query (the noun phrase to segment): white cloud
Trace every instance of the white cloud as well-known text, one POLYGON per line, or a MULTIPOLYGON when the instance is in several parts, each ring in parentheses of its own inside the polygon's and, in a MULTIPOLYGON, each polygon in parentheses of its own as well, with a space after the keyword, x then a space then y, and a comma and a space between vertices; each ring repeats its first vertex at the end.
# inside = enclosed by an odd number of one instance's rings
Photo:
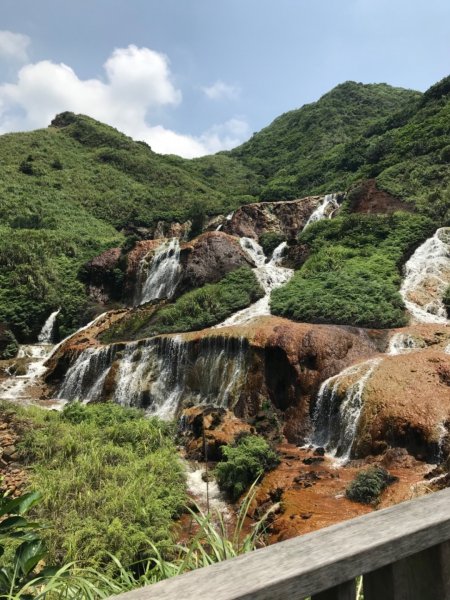
POLYGON ((58 64, 47 60, 25 65, 19 70, 16 83, 0 85, 0 132, 32 129, 47 126, 56 114, 63 111, 71 111, 88 115, 115 127, 134 138, 146 141, 156 152, 177 154, 189 158, 229 148, 241 142, 248 131, 247 125, 242 119, 233 119, 224 124, 215 126, 199 136, 184 135, 148 122, 158 109, 169 106, 177 106, 182 100, 181 91, 173 84, 168 58, 164 55, 147 48, 139 48, 131 44, 128 48, 115 49, 104 65, 105 79, 81 80, 72 68, 62 63, 58 64))
POLYGON ((0 30, 0 58, 16 60, 22 62, 26 62, 28 59, 27 49, 30 43, 30 38, 25 35, 5 30, 0 30))
POLYGON ((209 99, 216 100, 234 100, 238 98, 240 94, 240 88, 236 86, 228 84, 220 80, 218 80, 212 85, 208 87, 203 87, 202 89, 205 94, 209 99))

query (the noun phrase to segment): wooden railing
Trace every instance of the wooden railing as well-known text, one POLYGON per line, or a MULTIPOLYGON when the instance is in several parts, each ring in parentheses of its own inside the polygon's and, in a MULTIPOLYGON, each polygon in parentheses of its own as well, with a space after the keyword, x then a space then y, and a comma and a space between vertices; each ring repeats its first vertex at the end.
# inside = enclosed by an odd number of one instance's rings
POLYGON ((450 488, 314 532, 252 552, 248 554, 114 597, 119 600, 302 600, 310 596, 314 600, 356 600, 355 578, 363 574, 364 600, 450 600, 450 488))

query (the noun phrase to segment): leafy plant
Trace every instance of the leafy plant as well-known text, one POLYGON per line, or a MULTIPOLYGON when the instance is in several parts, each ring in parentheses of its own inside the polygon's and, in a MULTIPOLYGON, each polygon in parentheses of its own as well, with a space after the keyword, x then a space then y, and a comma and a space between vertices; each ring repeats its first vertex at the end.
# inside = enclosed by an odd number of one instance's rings
POLYGON ((223 447, 222 451, 224 459, 217 464, 215 472, 218 484, 223 490, 227 492, 231 500, 235 501, 247 490, 249 486, 265 472, 275 468, 279 462, 278 454, 273 450, 265 439, 261 437, 253 435, 246 435, 239 438, 235 445, 223 447))
POLYGON ((391 475, 388 471, 381 467, 372 467, 358 473, 353 481, 349 485, 346 490, 346 497, 353 501, 368 504, 375 504, 379 501, 381 494, 386 488, 398 479, 391 475))

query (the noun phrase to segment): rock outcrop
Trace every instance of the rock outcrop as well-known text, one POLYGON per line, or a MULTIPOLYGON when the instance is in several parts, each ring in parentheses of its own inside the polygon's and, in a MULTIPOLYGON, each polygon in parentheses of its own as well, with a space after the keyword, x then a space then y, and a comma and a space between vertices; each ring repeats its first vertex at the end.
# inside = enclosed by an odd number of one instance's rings
POLYGON ((232 235, 249 237, 257 240, 264 233, 273 233, 280 234, 287 239, 295 239, 306 223, 311 214, 319 205, 323 197, 319 196, 311 196, 289 201, 254 203, 245 205, 236 210, 230 219, 226 219, 223 223, 223 231, 232 235))
POLYGON ((204 233, 190 242, 183 244, 181 248, 181 264, 183 272, 179 287, 179 292, 201 287, 207 283, 214 283, 220 280, 228 273, 240 267, 248 266, 254 267, 253 263, 242 249, 237 238, 219 231, 204 233))
POLYGON ((359 183, 350 190, 348 196, 350 211, 355 213, 378 214, 390 214, 400 210, 410 212, 414 210, 414 206, 400 199, 393 196, 387 192, 378 188, 377 183, 375 179, 370 179, 359 183))

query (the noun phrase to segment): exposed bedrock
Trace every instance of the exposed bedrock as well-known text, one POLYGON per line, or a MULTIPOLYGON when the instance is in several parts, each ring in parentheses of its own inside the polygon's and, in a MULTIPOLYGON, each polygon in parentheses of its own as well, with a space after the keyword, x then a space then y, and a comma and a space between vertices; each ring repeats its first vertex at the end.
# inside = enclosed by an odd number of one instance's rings
MULTIPOLYGON (((335 374, 358 360, 365 360, 386 347, 386 333, 346 327, 293 323, 277 317, 263 317, 246 326, 213 329, 174 336, 163 336, 135 343, 100 346, 88 332, 76 340, 68 342, 54 357, 47 380, 55 385, 61 398, 70 399, 80 397, 93 401, 111 400, 128 405, 144 406, 152 412, 167 417, 179 415, 182 408, 191 405, 209 405, 232 410, 235 415, 245 420, 255 419, 265 405, 270 404, 282 418, 285 434, 290 441, 300 442, 309 430, 309 405, 323 380, 335 374)), ((96 334, 106 324, 99 322, 96 334)), ((109 318, 119 319, 121 315, 116 314, 109 318)))
POLYGON ((247 237, 258 239, 264 233, 274 233, 282 235, 287 239, 295 239, 304 226, 315 209, 320 205, 324 198, 323 196, 310 196, 305 198, 288 201, 255 203, 242 206, 234 212, 232 216, 223 222, 223 231, 241 237, 247 237))
POLYGON ((390 214, 399 210, 408 211, 414 211, 413 205, 393 196, 387 192, 378 188, 377 183, 375 179, 368 179, 354 185, 348 192, 348 199, 350 211, 355 213, 378 214, 390 214))

